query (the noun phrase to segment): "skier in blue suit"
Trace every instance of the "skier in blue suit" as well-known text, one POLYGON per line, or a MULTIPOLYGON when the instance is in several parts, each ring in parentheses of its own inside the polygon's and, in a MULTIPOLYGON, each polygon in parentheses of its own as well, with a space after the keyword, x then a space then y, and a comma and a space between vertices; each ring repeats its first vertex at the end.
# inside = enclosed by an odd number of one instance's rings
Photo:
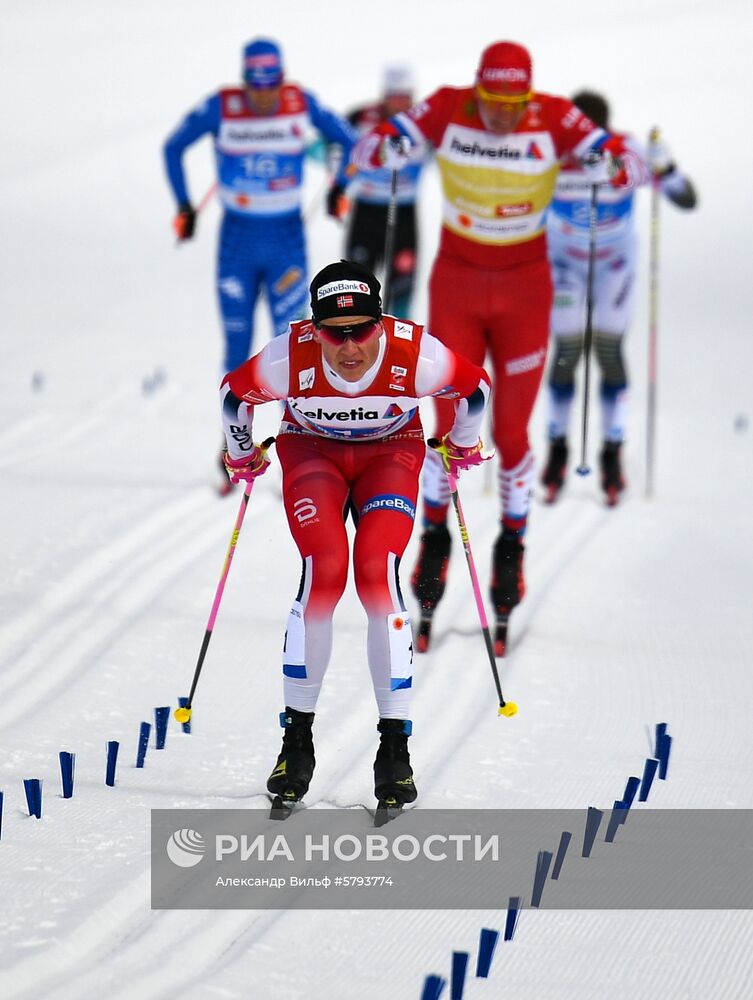
MULTIPOLYGON (((305 315, 308 304, 307 262, 301 203, 304 158, 314 128, 329 142, 343 146, 342 163, 346 165, 356 136, 349 124, 320 106, 312 94, 285 80, 280 49, 274 41, 256 38, 243 49, 242 86, 221 88, 186 116, 163 146, 167 175, 179 209, 173 225, 180 241, 193 237, 197 213, 191 202, 182 163, 183 152, 205 134, 214 136, 218 193, 224 209, 220 235, 217 275, 218 296, 226 344, 224 371, 233 370, 247 360, 252 346, 254 308, 263 283, 267 293, 275 336, 285 333, 289 323, 305 315)), ((342 183, 345 179, 344 167, 333 182, 342 183)))

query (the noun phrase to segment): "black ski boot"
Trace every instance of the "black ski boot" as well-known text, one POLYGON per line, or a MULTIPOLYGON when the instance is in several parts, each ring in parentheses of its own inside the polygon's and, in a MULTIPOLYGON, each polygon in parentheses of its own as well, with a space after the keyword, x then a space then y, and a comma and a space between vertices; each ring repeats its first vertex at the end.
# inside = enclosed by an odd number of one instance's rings
POLYGON ((412 730, 412 723, 406 720, 380 718, 377 728, 380 734, 380 743, 374 764, 375 795, 378 801, 375 823, 379 827, 399 813, 403 805, 415 801, 417 794, 414 782, 407 742, 412 730))
POLYGON ((280 723, 285 729, 282 746, 276 765, 267 782, 267 789, 274 796, 270 818, 275 819, 286 819, 292 808, 307 792, 315 766, 314 748, 311 730, 315 713, 305 713, 286 707, 286 711, 280 714, 280 723))
POLYGON ((525 583, 523 571, 524 545, 520 535, 514 531, 503 529, 495 543, 493 555, 492 578, 490 591, 497 618, 495 642, 495 656, 504 656, 506 651, 509 616, 512 609, 520 603, 525 593, 525 583))
POLYGON ((550 504, 555 502, 564 484, 568 453, 568 446, 565 436, 550 439, 550 448, 546 465, 541 480, 546 490, 545 501, 550 504))
POLYGON ((607 504, 611 506, 616 505, 620 493, 625 489, 625 481, 622 473, 620 451, 621 453, 621 442, 605 441, 600 456, 601 479, 602 487, 605 491, 607 504))
POLYGON ((428 651, 433 613, 444 593, 451 546, 451 538, 446 524, 426 526, 420 541, 421 546, 418 559, 411 578, 412 590, 421 607, 420 621, 416 636, 416 650, 421 653, 428 651))

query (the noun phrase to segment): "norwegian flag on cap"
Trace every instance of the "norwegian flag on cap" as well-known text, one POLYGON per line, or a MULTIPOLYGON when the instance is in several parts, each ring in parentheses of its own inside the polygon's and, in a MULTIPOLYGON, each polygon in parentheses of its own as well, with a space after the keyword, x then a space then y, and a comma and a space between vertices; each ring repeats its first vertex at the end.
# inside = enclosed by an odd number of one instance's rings
POLYGON ((524 94, 531 90, 532 78, 532 67, 530 54, 526 48, 516 43, 504 41, 491 44, 482 54, 477 72, 476 83, 489 91, 506 94, 524 94))
POLYGON ((354 303, 353 295, 342 295, 337 297, 336 301, 338 309, 341 309, 353 307, 354 303))

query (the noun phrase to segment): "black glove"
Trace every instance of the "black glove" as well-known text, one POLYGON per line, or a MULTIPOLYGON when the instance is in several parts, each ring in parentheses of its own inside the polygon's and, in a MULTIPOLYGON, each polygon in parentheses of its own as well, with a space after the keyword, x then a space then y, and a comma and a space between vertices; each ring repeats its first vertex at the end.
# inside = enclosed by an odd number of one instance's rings
POLYGON ((196 223, 196 212, 190 203, 184 202, 179 205, 178 209, 178 213, 173 221, 173 228, 179 241, 183 241, 191 239, 194 234, 196 223))
POLYGON ((334 181, 328 192, 326 204, 327 208, 327 212, 333 219, 342 220, 347 213, 349 207, 344 185, 334 181))

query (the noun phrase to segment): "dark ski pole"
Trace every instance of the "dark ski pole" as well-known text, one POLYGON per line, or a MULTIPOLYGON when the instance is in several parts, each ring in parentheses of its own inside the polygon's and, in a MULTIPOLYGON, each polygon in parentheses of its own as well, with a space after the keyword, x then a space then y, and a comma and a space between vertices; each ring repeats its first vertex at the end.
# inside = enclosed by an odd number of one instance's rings
POLYGON ((393 263, 395 244, 397 216, 397 197, 398 169, 393 169, 391 173, 391 181, 390 198, 387 210, 384 255, 385 276, 383 293, 384 311, 389 314, 391 305, 393 263))
MULTIPOLYGON (((646 473, 645 496, 649 499, 654 497, 655 441, 657 391, 659 266, 659 233, 660 177, 655 174, 652 181, 649 271, 649 327, 648 350, 647 406, 646 425, 646 473)), ((660 136, 659 129, 655 127, 650 131, 649 145, 658 143, 660 136)))
MULTIPOLYGON (((253 479, 247 482, 236 519, 209 617, 199 654, 189 694, 185 705, 175 710, 174 717, 178 722, 185 724, 191 719, 193 700, 199 678, 207 652, 237 543, 254 483, 253 479)), ((261 446, 262 452, 266 452, 274 442, 274 437, 265 440, 261 446)))
POLYGON ((597 217, 597 206, 598 184, 592 184, 591 189, 589 224, 589 245, 587 279, 586 296, 586 320, 584 340, 584 382, 581 450, 581 461, 576 470, 578 475, 585 476, 589 474, 591 470, 587 462, 587 437, 590 385, 591 353, 593 334, 593 292, 595 261, 595 252, 597 217))
MULTIPOLYGON (((504 699, 495 657, 494 650, 472 551, 467 527, 458 492, 457 477, 448 466, 446 455, 442 455, 451 495, 456 515, 471 580, 472 588, 485 644, 499 701, 498 714, 508 717, 515 715, 518 710, 517 704, 504 699)), ((433 438, 427 442, 428 446, 441 452, 441 441, 433 438)))

